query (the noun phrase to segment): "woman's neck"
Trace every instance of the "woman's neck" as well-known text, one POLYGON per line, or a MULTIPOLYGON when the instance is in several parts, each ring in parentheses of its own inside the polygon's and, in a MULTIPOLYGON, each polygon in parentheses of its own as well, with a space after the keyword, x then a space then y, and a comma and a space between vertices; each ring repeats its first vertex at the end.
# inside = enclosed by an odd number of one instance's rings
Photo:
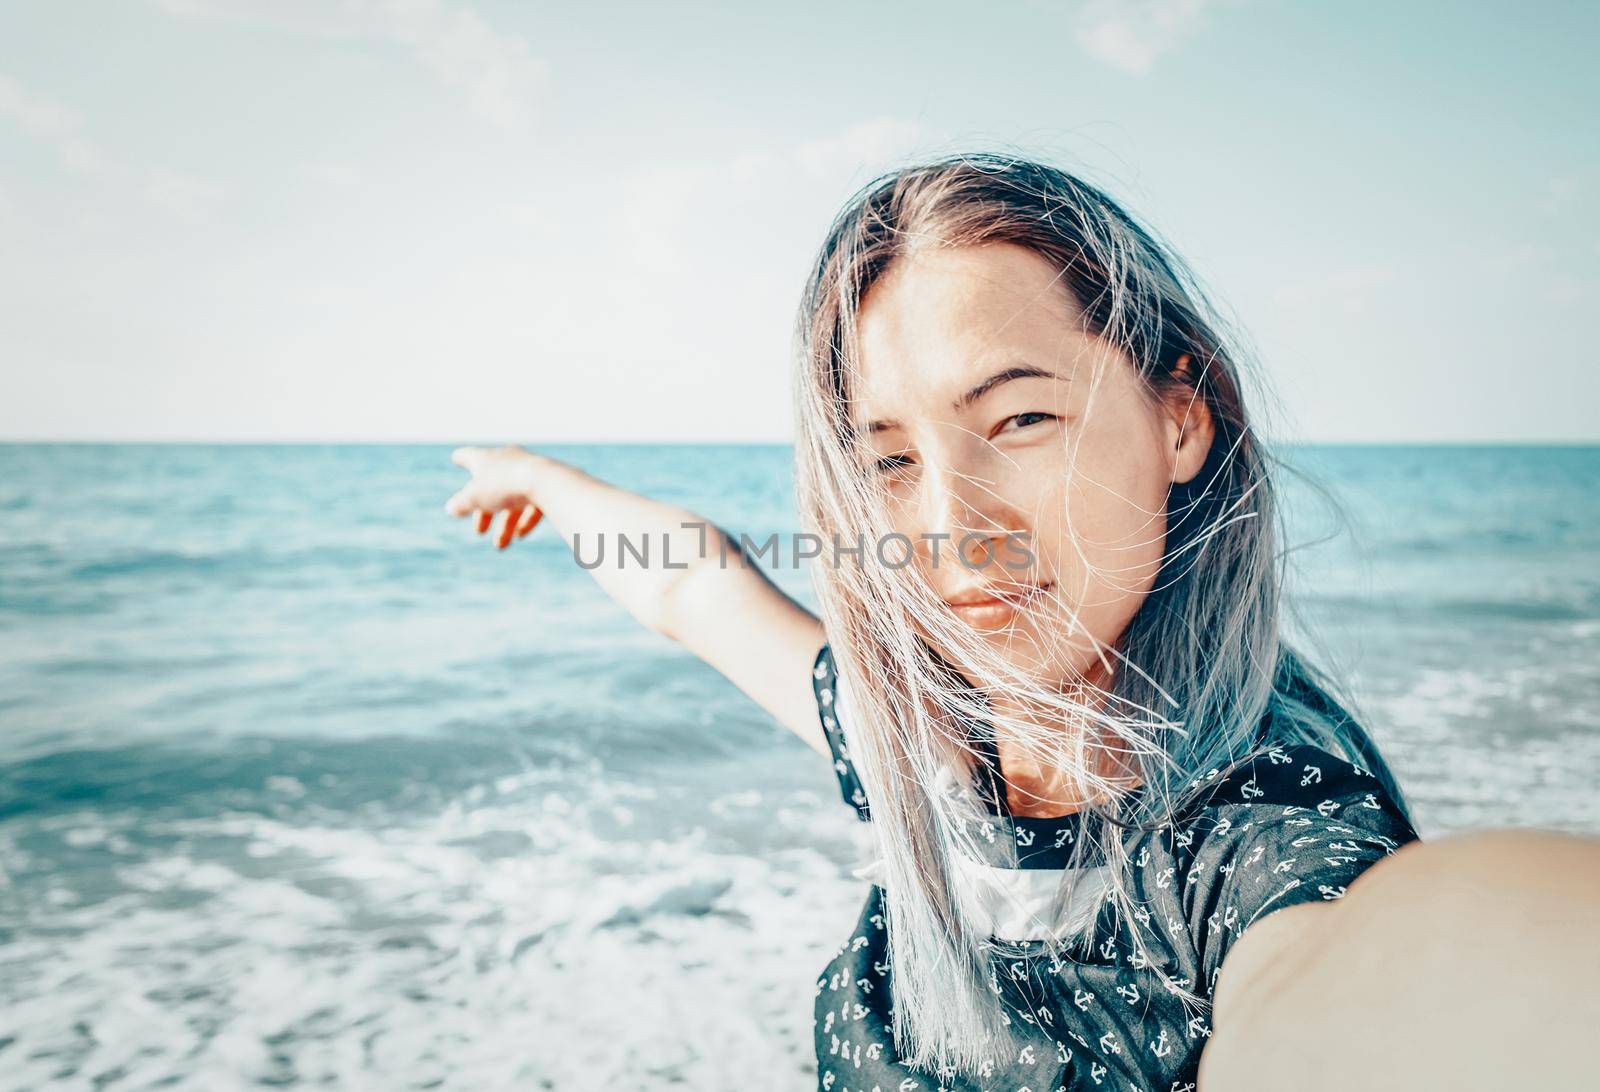
MULTIPOLYGON (((1065 764, 1049 762, 1049 757, 999 726, 996 733, 995 747, 1006 794, 1006 810, 1015 817, 1056 818, 1070 814, 1107 799, 1111 792, 1125 791, 1137 786, 1140 779, 1125 750, 1104 744, 1104 731, 1082 721, 1068 721, 1059 708, 1046 711, 1030 709, 1003 699, 990 703, 1005 718, 1020 719, 1038 726, 1070 748, 1074 737, 1093 732, 1097 741, 1084 749, 1093 773, 1080 779, 1065 764)), ((1079 684, 1079 694, 1105 694, 1096 684, 1079 684)))

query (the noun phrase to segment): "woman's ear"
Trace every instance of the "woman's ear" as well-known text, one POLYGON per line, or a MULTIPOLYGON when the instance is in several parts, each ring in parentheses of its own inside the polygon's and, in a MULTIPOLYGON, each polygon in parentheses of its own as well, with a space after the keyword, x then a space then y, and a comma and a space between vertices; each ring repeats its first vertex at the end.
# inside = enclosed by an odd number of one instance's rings
POLYGON ((1172 376, 1178 383, 1171 387, 1165 399, 1170 478, 1173 483, 1186 483, 1195 477, 1204 465, 1214 438, 1215 427, 1208 403, 1199 393, 1193 372, 1191 355, 1183 354, 1174 364, 1172 376))

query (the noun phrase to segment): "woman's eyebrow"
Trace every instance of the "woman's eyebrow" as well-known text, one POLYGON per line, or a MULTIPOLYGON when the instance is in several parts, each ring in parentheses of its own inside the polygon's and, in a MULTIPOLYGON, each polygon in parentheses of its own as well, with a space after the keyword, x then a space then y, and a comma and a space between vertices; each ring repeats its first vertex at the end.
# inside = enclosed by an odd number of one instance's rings
MULTIPOLYGON (((968 407, 993 389, 1009 381, 1024 378, 1046 378, 1059 379, 1063 378, 1054 372, 1031 365, 1015 365, 993 374, 980 382, 952 403, 952 410, 959 411, 968 407)), ((891 420, 875 420, 865 424, 865 433, 871 434, 899 427, 898 423, 891 420)))

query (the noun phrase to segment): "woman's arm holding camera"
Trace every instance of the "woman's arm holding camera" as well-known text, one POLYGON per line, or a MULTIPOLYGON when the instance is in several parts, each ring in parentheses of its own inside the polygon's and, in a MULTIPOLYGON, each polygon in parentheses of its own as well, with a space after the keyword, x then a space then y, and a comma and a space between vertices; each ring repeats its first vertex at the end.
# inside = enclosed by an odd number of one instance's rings
POLYGON ((492 530, 498 513, 505 512, 494 539, 502 550, 548 518, 601 587, 645 626, 680 643, 711 665, 819 753, 830 756, 808 680, 812 661, 826 639, 821 621, 777 587, 725 532, 691 510, 633 494, 550 457, 511 445, 497 448, 463 447, 452 453, 452 460, 472 473, 472 480, 446 502, 446 512, 457 517, 474 516, 479 534, 492 530), (648 542, 648 562, 619 563, 619 544, 624 537, 636 546, 648 542))
POLYGON ((1249 927, 1226 957, 1214 996, 1214 1035, 1201 1057, 1199 1091, 1394 1089, 1469 1092, 1521 1088, 1577 1088, 1594 1081, 1593 1032, 1600 1024, 1600 840, 1531 830, 1493 830, 1407 845, 1361 874, 1339 901, 1298 904, 1268 915, 1249 927))

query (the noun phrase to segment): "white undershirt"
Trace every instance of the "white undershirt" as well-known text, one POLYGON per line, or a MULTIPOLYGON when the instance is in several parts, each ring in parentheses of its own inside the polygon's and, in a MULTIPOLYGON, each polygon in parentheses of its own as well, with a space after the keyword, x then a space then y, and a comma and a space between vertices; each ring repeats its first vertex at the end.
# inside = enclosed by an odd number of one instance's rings
MULTIPOLYGON (((1057 917, 1049 913, 1067 869, 1003 868, 978 861, 958 852, 952 856, 961 876, 957 894, 966 903, 969 919, 995 939, 1010 941, 1032 941, 1073 936, 1093 921, 1108 888, 1108 869, 1101 865, 1077 870, 1080 874, 1065 913, 1057 917)), ((854 876, 882 886, 885 879, 885 866, 870 824, 860 824, 861 863, 851 872, 854 876)), ((849 700, 843 675, 835 675, 833 714, 843 736, 848 740, 849 700)))

